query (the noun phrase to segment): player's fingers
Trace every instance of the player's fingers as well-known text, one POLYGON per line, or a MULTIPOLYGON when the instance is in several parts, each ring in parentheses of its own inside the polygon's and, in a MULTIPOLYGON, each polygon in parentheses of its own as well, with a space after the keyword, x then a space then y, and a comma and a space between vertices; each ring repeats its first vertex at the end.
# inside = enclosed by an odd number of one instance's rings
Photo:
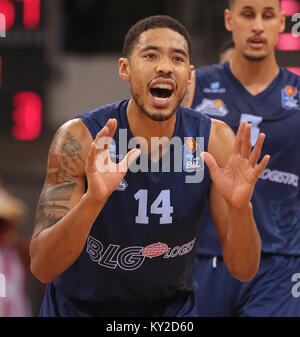
POLYGON ((268 164, 270 159, 270 155, 265 155, 261 162, 256 166, 255 170, 255 174, 256 180, 259 179, 259 178, 262 173, 266 168, 268 164))
POLYGON ((100 153, 96 155, 96 164, 97 170, 101 173, 111 172, 115 172, 115 166, 113 165, 111 165, 110 158, 110 154, 108 149, 101 151, 100 153))
POLYGON ((107 123, 105 127, 97 134, 95 141, 97 145, 97 155, 101 153, 102 151, 107 150, 110 146, 113 140, 113 138, 112 138, 115 132, 117 127, 117 123, 116 119, 110 119, 107 123))
POLYGON ((109 130, 107 126, 105 125, 98 133, 96 136, 95 140, 94 140, 96 144, 97 144, 97 143, 101 137, 104 137, 108 135, 109 130))
POLYGON ((242 140, 244 131, 247 124, 247 122, 246 121, 242 121, 239 127, 238 131, 236 135, 235 141, 234 152, 235 154, 239 154, 241 153, 242 145, 242 140))
POLYGON ((249 160, 249 164, 253 167, 255 167, 261 155, 261 152, 262 148, 265 138, 265 134, 261 133, 258 138, 254 147, 250 155, 249 160))
POLYGON ((216 171, 220 169, 219 168, 214 158, 210 153, 206 152, 202 152, 200 155, 201 157, 205 162, 208 167, 212 180, 213 178, 213 177, 216 171))
POLYGON ((115 133, 117 126, 117 120, 115 119, 109 119, 109 120, 106 125, 109 131, 108 130, 108 135, 106 136, 110 137, 113 137, 115 133))
POLYGON ((105 126, 100 130, 96 136, 95 140, 96 144, 97 144, 99 140, 103 137, 113 137, 113 136, 115 132, 117 127, 117 123, 116 119, 109 119, 105 126))
POLYGON ((124 159, 116 166, 118 167, 117 171, 120 172, 126 173, 128 169, 133 163, 140 155, 141 154, 141 150, 136 148, 128 152, 124 159))
POLYGON ((86 168, 89 170, 93 168, 95 164, 96 152, 96 143, 94 142, 92 142, 89 154, 87 158, 86 164, 86 168))
POLYGON ((241 140, 241 157, 247 159, 249 158, 251 151, 251 125, 247 123, 244 129, 244 131, 241 140))

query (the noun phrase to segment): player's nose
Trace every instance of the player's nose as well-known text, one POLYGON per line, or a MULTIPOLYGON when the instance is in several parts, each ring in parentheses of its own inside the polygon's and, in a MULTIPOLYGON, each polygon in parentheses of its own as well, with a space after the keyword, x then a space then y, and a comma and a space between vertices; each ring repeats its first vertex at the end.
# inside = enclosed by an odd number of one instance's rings
POLYGON ((158 62, 156 67, 156 71, 159 73, 170 74, 173 72, 173 67, 171 61, 168 57, 161 57, 158 62))
POLYGON ((264 32, 264 26, 263 19, 261 15, 257 15, 254 21, 253 26, 253 32, 255 32, 257 34, 262 34, 260 33, 264 32))

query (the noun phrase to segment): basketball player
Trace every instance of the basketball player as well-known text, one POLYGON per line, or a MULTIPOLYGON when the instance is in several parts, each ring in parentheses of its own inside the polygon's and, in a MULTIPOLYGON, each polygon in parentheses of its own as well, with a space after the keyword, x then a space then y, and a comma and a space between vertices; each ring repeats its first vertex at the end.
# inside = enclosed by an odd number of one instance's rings
POLYGON ((197 69, 190 90, 193 108, 206 115, 224 121, 237 131, 241 121, 245 120, 252 124, 251 135, 252 146, 256 144, 260 131, 268 135, 263 152, 272 154, 268 168, 261 175, 256 186, 253 198, 254 215, 262 240, 262 251, 260 268, 256 276, 250 282, 242 283, 231 277, 225 266, 217 231, 208 207, 205 209, 199 237, 197 272, 198 289, 197 294, 199 316, 300 316, 300 298, 297 291, 297 276, 300 272, 300 213, 299 184, 300 162, 298 152, 300 145, 299 129, 300 121, 300 78, 285 69, 278 66, 275 56, 275 46, 279 33, 285 31, 285 14, 281 12, 279 0, 237 0, 229 2, 229 9, 225 11, 225 26, 233 35, 235 50, 229 63, 197 69))
POLYGON ((224 42, 220 48, 219 53, 219 63, 223 63, 229 61, 231 58, 233 54, 234 50, 234 43, 232 39, 233 38, 230 38, 224 42))
MULTIPOLYGON (((190 64, 191 45, 189 36, 184 27, 171 17, 156 16, 141 20, 129 30, 124 42, 124 57, 119 60, 119 70, 121 78, 129 83, 131 90, 131 99, 109 105, 79 116, 63 125, 55 136, 49 151, 47 176, 37 208, 36 225, 30 246, 32 272, 43 282, 48 283, 41 311, 41 316, 181 316, 190 313, 192 304, 188 300, 192 290, 193 268, 195 261, 195 242, 198 236, 201 213, 209 191, 213 214, 219 229, 226 263, 233 276, 245 282, 255 275, 260 262, 260 239, 252 213, 251 198, 256 181, 268 162, 268 155, 257 165, 264 137, 260 135, 256 147, 251 151, 249 124, 243 123, 236 137, 228 126, 191 110, 179 106, 185 94, 187 85, 190 81, 193 68, 190 64), (152 142, 154 137, 165 138, 168 142, 176 138, 183 141, 179 152, 185 151, 183 166, 194 171, 175 171, 172 163, 170 172, 144 170, 136 173, 128 166, 137 164, 136 159, 140 154, 140 162, 154 162, 152 142), (203 138, 204 159, 210 170, 211 184, 207 166, 201 183, 187 183, 185 179, 203 168, 197 155, 197 137, 203 138), (127 155, 121 148, 132 141, 133 136, 140 149, 134 148, 127 155)), ((163 145, 158 164, 163 164, 164 157, 174 158, 178 153, 171 149, 167 153, 163 145)))

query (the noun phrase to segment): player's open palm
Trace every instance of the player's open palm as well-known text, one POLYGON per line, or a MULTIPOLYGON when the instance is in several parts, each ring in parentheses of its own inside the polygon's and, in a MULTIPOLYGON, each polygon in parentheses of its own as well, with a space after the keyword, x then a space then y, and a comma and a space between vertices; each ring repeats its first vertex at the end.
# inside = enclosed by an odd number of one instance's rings
POLYGON ((264 157, 258 165, 258 163, 261 153, 262 146, 265 138, 265 134, 260 134, 253 150, 251 150, 251 124, 242 121, 236 136, 234 152, 230 157, 225 168, 219 168, 213 156, 209 153, 205 152, 203 157, 209 169, 211 178, 213 181, 218 191, 228 203, 237 208, 242 208, 247 205, 251 199, 254 189, 254 187, 259 177, 268 164, 270 158, 269 154, 264 157))
POLYGON ((107 123, 97 135, 91 146, 90 152, 86 162, 85 170, 88 183, 88 189, 87 193, 97 201, 101 201, 105 199, 115 190, 116 190, 122 180, 126 174, 129 167, 136 159, 140 154, 140 150, 136 149, 131 150, 120 163, 116 164, 110 160, 109 146, 117 127, 117 121, 114 119, 110 119, 107 123))

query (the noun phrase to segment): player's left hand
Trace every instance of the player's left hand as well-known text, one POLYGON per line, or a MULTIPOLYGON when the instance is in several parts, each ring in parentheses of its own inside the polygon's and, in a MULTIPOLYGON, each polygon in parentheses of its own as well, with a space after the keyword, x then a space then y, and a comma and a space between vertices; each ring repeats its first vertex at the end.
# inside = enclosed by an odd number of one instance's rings
POLYGON ((253 150, 251 150, 251 125, 243 121, 238 130, 235 141, 234 151, 224 168, 219 168, 213 156, 207 152, 203 152, 201 155, 209 169, 211 178, 215 185, 218 191, 230 205, 239 209, 247 206, 252 196, 256 182, 261 174, 268 164, 270 156, 266 154, 259 164, 258 163, 261 153, 262 146, 265 138, 265 134, 260 134, 253 150))

